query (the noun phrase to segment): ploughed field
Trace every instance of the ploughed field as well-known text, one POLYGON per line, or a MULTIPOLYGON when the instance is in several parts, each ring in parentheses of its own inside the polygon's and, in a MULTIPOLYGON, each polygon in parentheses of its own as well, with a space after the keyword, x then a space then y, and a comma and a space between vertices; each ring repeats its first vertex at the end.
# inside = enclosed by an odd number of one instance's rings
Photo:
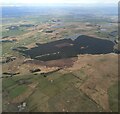
POLYGON ((51 42, 43 44, 41 44, 37 43, 37 46, 29 49, 19 49, 19 53, 20 52, 29 57, 33 59, 35 59, 45 61, 60 59, 66 58, 75 57, 79 54, 105 54, 114 52, 114 43, 111 41, 103 39, 100 39, 83 35, 81 35, 74 40, 70 39, 64 39, 51 42))

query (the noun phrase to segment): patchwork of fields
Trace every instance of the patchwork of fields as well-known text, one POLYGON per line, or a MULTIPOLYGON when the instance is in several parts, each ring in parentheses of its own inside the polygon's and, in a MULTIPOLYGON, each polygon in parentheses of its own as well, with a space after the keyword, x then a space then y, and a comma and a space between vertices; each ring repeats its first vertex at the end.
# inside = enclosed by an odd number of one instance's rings
POLYGON ((87 11, 85 15, 81 12, 75 12, 80 8, 76 9, 64 8, 58 11, 60 13, 56 15, 56 12, 50 13, 54 10, 51 7, 50 11, 43 8, 37 14, 34 8, 33 11, 25 13, 27 12, 22 11, 19 16, 16 12, 19 9, 18 13, 22 10, 18 8, 12 12, 9 15, 5 12, 2 19, 3 22, 2 27, 2 36, 0 41, 0 45, 2 45, 2 49, 0 50, 2 53, 0 63, 2 66, 2 76, 0 77, 2 80, 3 112, 105 112, 118 111, 118 62, 119 50, 116 48, 119 42, 117 32, 117 16, 104 14, 103 18, 94 12, 94 15, 89 16, 87 11))

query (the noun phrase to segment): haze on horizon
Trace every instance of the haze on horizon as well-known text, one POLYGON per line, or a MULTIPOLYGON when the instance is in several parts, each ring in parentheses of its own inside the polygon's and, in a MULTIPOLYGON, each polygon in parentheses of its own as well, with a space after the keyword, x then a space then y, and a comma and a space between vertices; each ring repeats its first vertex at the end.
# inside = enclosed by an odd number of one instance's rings
POLYGON ((58 4, 70 4, 85 5, 83 4, 87 5, 85 4, 96 5, 104 4, 107 5, 117 5, 119 1, 120 0, 0 0, 0 4, 4 6, 8 6, 21 5, 29 5, 27 6, 32 5, 36 5, 47 4, 45 5, 53 4, 51 5, 58 4))

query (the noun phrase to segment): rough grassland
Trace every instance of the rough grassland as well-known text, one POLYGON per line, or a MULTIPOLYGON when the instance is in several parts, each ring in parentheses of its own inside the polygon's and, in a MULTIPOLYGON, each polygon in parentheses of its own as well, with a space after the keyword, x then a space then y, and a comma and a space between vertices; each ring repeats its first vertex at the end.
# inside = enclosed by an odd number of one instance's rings
POLYGON ((118 83, 116 83, 110 87, 108 91, 109 99, 109 101, 110 107, 113 112, 117 112, 118 110, 118 83))

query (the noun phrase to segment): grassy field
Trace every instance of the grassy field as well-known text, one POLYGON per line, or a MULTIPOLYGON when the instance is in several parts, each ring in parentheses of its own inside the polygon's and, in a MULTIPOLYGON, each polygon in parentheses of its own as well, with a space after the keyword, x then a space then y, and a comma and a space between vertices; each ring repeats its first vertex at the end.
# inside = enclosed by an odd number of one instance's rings
POLYGON ((79 90, 77 90, 74 86, 72 82, 76 80, 77 80, 73 75, 69 73, 69 74, 62 75, 55 73, 56 74, 52 73, 54 74, 48 76, 47 78, 41 77, 40 76, 39 81, 38 79, 39 84, 36 91, 27 99, 28 109, 30 109, 30 111, 63 111, 64 108, 69 111, 102 111, 102 108, 98 107, 97 106, 97 105, 86 96, 79 90), (58 75, 60 76, 56 78, 55 76, 59 76, 58 75), (49 81, 52 80, 53 80, 53 82, 49 81), (87 106, 87 110, 86 109, 87 106), (79 107, 76 107, 77 106, 79 107))
POLYGON ((8 36, 12 36, 12 37, 26 33, 28 31, 22 30, 24 29, 21 29, 17 30, 11 30, 2 32, 2 35, 3 37, 8 36))
POLYGON ((14 85, 15 83, 16 85, 16 82, 10 78, 6 78, 8 79, 4 79, 2 83, 3 83, 3 88, 7 88, 14 85))
POLYGON ((120 91, 120 89, 118 87, 118 82, 116 83, 109 88, 108 93, 109 97, 109 101, 110 107, 113 112, 118 112, 118 101, 119 103, 118 95, 118 91, 120 91))
MULTIPOLYGON (((19 85, 19 81, 22 80, 32 83, 35 82, 39 82, 35 92, 30 96, 26 99, 28 106, 26 110, 33 111, 63 111, 64 108, 69 111, 98 111, 102 110, 99 106, 99 109, 93 101, 92 101, 79 90, 74 87, 74 82, 78 81, 76 80, 78 79, 71 74, 72 73, 64 74, 64 75, 60 73, 54 72, 56 73, 51 74, 46 77, 44 77, 41 75, 30 75, 20 76, 16 76, 12 78, 8 78, 3 80, 3 86, 4 90, 9 91, 8 96, 9 94, 9 99, 13 99, 23 94, 27 91, 27 83, 25 84, 19 85), (47 107, 43 107, 46 105, 48 105, 47 107), (52 82, 50 81, 53 80, 52 82), (78 107, 75 106, 77 105, 78 107), (71 106, 70 104, 71 102, 71 106), (86 109, 87 106, 87 110, 86 109)), ((83 76, 83 72, 79 71, 77 72, 81 72, 81 76, 83 76)), ((5 96, 4 101, 6 98, 5 96)))
POLYGON ((24 93, 27 89, 28 88, 24 85, 21 85, 14 88, 14 89, 10 91, 10 94, 9 94, 11 98, 14 98, 24 93))

